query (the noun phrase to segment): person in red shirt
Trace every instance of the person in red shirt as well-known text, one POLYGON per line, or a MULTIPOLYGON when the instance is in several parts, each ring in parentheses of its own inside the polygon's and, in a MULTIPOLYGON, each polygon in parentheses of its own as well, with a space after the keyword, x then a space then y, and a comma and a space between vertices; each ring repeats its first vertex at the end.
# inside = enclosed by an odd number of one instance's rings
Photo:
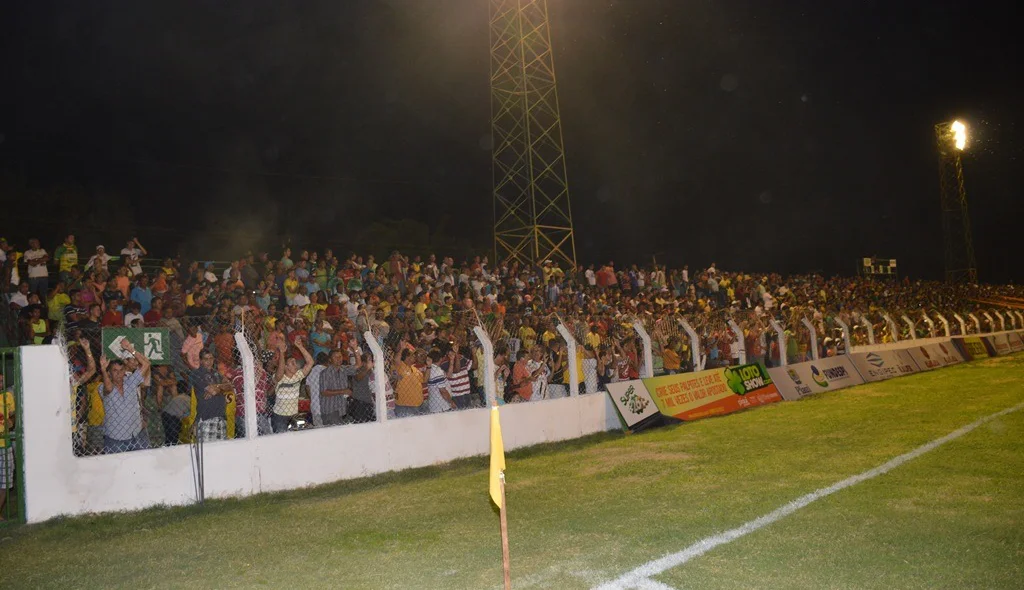
POLYGON ((144 320, 144 324, 148 327, 153 327, 161 320, 163 313, 163 300, 159 297, 153 297, 151 304, 151 309, 143 316, 144 320))
POLYGON ((105 309, 101 321, 101 327, 124 327, 123 314, 114 306, 108 306, 104 305, 105 309))
POLYGON ((237 364, 234 360, 234 338, 230 327, 225 325, 221 327, 220 331, 214 336, 214 345, 217 361, 222 373, 226 373, 237 364))
POLYGON ((294 329, 288 334, 287 339, 291 347, 291 354, 301 364, 304 359, 302 353, 296 345, 296 341, 301 339, 303 346, 309 347, 309 334, 306 328, 305 321, 301 318, 295 318, 294 323, 294 329))

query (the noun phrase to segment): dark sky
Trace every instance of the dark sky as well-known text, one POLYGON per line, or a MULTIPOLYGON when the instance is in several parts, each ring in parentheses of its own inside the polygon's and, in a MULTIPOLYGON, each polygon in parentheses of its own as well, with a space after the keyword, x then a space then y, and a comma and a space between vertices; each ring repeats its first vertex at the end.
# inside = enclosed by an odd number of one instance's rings
MULTIPOLYGON (((943 265, 934 123, 960 116, 971 126, 972 144, 964 162, 981 279, 1022 281, 1021 249, 1021 85, 1018 28, 1001 3, 765 0, 549 0, 578 253, 581 261, 658 262, 763 270, 851 272, 861 256, 895 257, 911 277, 938 278, 943 265)), ((134 224, 142 240, 166 252, 186 242, 226 250, 285 236, 311 246, 357 242, 360 228, 379 218, 411 218, 488 248, 491 228, 489 118, 487 0, 245 0, 150 2, 5 1, 0 29, 0 155, 6 236, 36 233, 54 247, 69 223, 51 220, 64 195, 79 195, 73 218, 110 229, 134 224)))

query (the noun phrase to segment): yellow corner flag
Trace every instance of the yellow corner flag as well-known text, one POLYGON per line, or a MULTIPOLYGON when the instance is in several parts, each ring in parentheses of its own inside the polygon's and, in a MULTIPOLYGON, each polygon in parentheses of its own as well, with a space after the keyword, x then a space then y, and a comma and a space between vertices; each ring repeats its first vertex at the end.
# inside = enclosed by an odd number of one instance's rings
POLYGON ((503 508, 502 501, 501 484, 500 479, 505 467, 503 444, 498 410, 497 406, 493 406, 491 411, 490 434, 490 465, 489 492, 492 500, 499 508, 503 508))

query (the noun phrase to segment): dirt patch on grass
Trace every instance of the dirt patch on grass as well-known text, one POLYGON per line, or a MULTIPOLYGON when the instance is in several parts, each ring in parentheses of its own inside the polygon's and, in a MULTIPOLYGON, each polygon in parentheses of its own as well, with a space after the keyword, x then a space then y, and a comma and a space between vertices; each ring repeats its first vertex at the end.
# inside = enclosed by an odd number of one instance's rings
POLYGON ((580 473, 584 475, 597 475, 606 473, 620 467, 648 462, 663 462, 681 463, 692 462, 696 458, 693 454, 674 450, 661 448, 661 445, 648 443, 621 447, 601 447, 585 450, 579 454, 580 463, 584 466, 580 473))

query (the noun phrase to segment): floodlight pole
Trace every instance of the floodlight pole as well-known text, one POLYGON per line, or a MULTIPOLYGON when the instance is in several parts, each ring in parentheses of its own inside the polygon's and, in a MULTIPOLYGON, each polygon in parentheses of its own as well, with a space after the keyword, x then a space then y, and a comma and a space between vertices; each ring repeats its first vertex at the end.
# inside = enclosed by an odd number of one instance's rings
MULTIPOLYGON (((963 168, 961 158, 964 143, 957 144, 957 122, 945 122, 935 125, 935 133, 938 151, 945 262, 945 280, 951 283, 977 283, 977 271, 965 190, 963 168)), ((966 134, 965 128, 960 124, 959 133, 966 134)))
POLYGON ((561 122, 547 6, 547 0, 490 0, 490 54, 492 193, 494 212, 494 244, 496 261, 517 261, 525 266, 538 265, 548 259, 560 264, 566 272, 576 272, 576 256, 561 122))

